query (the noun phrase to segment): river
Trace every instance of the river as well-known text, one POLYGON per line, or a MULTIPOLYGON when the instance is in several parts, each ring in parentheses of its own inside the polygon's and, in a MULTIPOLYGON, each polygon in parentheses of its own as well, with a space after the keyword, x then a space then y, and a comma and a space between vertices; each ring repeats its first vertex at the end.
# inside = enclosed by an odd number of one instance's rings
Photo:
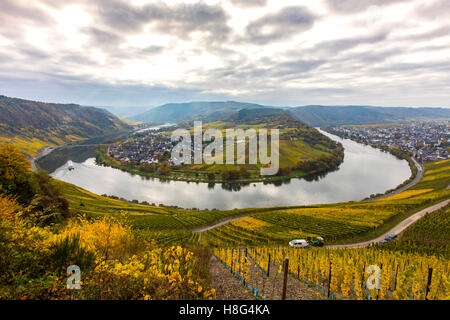
POLYGON ((292 179, 288 182, 277 184, 252 183, 246 186, 242 186, 174 181, 167 181, 134 175, 112 168, 95 165, 95 158, 89 158, 83 162, 74 162, 74 170, 69 171, 66 164, 58 168, 51 174, 54 178, 74 184, 97 194, 105 194, 118 196, 130 200, 148 201, 150 203, 169 205, 175 205, 185 208, 231 209, 236 208, 303 205, 320 204, 353 201, 358 201, 372 194, 383 193, 387 190, 394 188, 408 178, 411 173, 407 162, 374 148, 357 143, 348 139, 343 139, 322 131, 326 135, 334 140, 342 143, 345 149, 344 160, 337 171, 331 172, 314 181, 308 181, 304 179, 292 179))

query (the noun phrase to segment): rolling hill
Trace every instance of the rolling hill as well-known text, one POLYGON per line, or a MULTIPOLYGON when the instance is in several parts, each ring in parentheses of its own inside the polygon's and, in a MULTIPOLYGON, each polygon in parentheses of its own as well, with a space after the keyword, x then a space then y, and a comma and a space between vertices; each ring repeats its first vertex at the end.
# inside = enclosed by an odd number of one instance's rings
POLYGON ((262 125, 268 127, 275 127, 279 126, 291 128, 305 128, 308 126, 301 121, 294 118, 292 114, 285 110, 277 108, 254 108, 250 109, 242 109, 232 115, 228 118, 222 121, 226 122, 230 122, 236 125, 240 125, 244 124, 251 125, 257 124, 262 125))
POLYGON ((175 103, 167 104, 157 107, 151 109, 145 112, 129 118, 130 120, 141 121, 164 122, 179 122, 185 120, 195 120, 212 121, 224 119, 230 116, 237 111, 242 109, 259 108, 266 108, 266 106, 255 104, 229 101, 227 102, 201 102, 175 103))
POLYGON ((16 146, 30 156, 36 154, 38 150, 45 146, 59 145, 65 143, 122 131, 129 130, 130 126, 115 116, 105 110, 92 107, 84 107, 74 104, 61 104, 47 103, 0 96, 0 143, 10 143, 16 146))

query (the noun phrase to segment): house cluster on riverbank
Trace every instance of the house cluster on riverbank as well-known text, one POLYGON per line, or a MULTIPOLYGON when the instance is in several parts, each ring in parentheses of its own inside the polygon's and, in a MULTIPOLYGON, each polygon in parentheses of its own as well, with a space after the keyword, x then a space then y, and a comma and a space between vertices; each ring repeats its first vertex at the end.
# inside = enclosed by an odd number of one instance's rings
POLYGON ((391 148, 399 148, 404 151, 412 153, 415 157, 424 163, 427 162, 450 159, 450 145, 448 141, 450 134, 450 121, 434 121, 432 122, 415 122, 407 124, 383 126, 369 126, 365 127, 359 126, 333 127, 333 131, 342 136, 346 137, 372 145, 385 145, 391 148))
POLYGON ((112 158, 123 163, 133 163, 137 164, 150 163, 148 164, 158 163, 164 159, 170 161, 170 152, 177 142, 172 142, 170 138, 162 134, 162 130, 156 130, 154 131, 146 131, 137 135, 135 135, 128 139, 111 145, 108 147, 107 154, 112 158))

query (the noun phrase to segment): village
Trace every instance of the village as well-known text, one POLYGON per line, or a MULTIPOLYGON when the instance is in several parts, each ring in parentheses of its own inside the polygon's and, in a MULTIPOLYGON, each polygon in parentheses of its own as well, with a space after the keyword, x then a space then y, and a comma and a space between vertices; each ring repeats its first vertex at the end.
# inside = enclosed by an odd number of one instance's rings
POLYGON ((168 164, 172 165, 170 157, 170 152, 177 143, 176 141, 172 142, 169 136, 164 134, 168 129, 163 127, 156 130, 147 130, 135 133, 126 140, 118 142, 109 146, 107 150, 107 155, 112 158, 122 163, 127 163, 142 164, 146 163, 151 164, 156 164, 167 160, 168 164))
POLYGON ((385 145, 392 149, 397 148, 410 153, 416 158, 423 163, 442 160, 450 158, 450 147, 448 140, 450 134, 448 121, 432 121, 430 122, 413 122, 405 124, 382 126, 351 126, 333 127, 332 132, 337 134, 342 137, 348 138, 371 145, 385 145))

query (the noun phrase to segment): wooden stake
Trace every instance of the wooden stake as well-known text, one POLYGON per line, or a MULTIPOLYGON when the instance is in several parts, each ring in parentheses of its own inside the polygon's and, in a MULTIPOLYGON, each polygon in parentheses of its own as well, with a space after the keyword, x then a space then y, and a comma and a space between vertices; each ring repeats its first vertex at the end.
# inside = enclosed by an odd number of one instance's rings
POLYGON ((283 282, 282 295, 281 299, 284 300, 286 300, 286 294, 288 274, 289 263, 289 259, 287 258, 285 258, 284 265, 284 273, 283 282))
POLYGON ((331 280, 332 272, 331 274, 332 270, 331 272, 332 268, 331 270, 332 266, 332 262, 330 262, 329 271, 328 286, 327 298, 328 297, 330 297, 331 289, 331 280))
POLYGON ((431 282, 432 278, 432 274, 433 270, 434 269, 430 268, 428 270, 428 277, 427 284, 425 292, 425 300, 428 300, 428 297, 427 297, 430 290, 431 282))
POLYGON ((396 269, 395 277, 394 281, 394 285, 393 290, 394 291, 396 290, 397 282, 397 278, 398 274, 399 264, 397 264, 396 269))
MULTIPOLYGON (((380 284, 380 289, 378 289, 377 296, 377 300, 379 299, 381 287, 381 282, 380 284)), ((381 271, 382 273, 383 264, 380 264, 380 277, 382 276, 381 271)))

